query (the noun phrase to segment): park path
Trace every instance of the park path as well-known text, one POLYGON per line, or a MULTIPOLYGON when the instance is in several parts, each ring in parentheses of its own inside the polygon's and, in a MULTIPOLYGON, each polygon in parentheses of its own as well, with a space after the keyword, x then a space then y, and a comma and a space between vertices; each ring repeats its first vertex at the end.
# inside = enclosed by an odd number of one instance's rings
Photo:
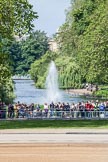
POLYGON ((14 129, 0 130, 0 162, 53 162, 98 162, 108 162, 108 130, 106 129, 69 129, 62 129, 58 128, 60 129, 14 129))
POLYGON ((106 129, 62 129, 58 128, 60 129, 14 129, 0 130, 0 143, 41 143, 39 144, 44 143, 66 143, 70 144, 77 143, 108 143, 108 130, 106 129))
POLYGON ((93 92, 86 90, 88 89, 70 89, 66 90, 66 94, 67 93, 74 95, 91 95, 92 93, 93 92))
POLYGON ((11 133, 29 133, 27 134, 34 133, 65 133, 63 134, 70 133, 74 133, 72 134, 76 133, 80 133, 78 134, 83 133, 88 133, 86 134, 91 133, 95 133, 93 134, 98 133, 108 133, 108 129, 102 128, 23 128, 21 129, 0 129, 0 134, 11 133))

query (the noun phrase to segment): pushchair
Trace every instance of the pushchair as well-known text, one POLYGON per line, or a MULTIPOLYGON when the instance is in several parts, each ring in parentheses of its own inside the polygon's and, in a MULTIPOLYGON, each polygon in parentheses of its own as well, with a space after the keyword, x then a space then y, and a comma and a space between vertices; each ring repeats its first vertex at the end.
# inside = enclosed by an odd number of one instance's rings
POLYGON ((22 117, 24 118, 26 115, 26 113, 24 109, 22 108, 21 107, 18 111, 18 116, 19 118, 22 117))

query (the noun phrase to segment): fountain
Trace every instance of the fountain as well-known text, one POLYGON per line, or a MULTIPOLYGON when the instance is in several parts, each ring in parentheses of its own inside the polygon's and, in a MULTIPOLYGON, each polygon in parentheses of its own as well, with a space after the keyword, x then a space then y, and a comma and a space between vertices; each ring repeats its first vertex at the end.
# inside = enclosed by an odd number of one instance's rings
POLYGON ((59 89, 58 80, 58 74, 55 63, 53 62, 55 61, 51 61, 48 72, 48 75, 47 75, 45 87, 46 87, 47 95, 46 94, 47 99, 46 99, 48 103, 54 102, 55 103, 60 101, 61 99, 61 94, 59 89))
POLYGON ((23 80, 21 79, 15 80, 15 93, 17 97, 16 98, 14 101, 15 102, 21 101, 19 102, 29 104, 33 103, 43 105, 45 102, 49 104, 53 101, 55 103, 60 102, 69 103, 73 103, 73 102, 77 103, 83 100, 79 96, 78 98, 66 93, 65 92, 65 91, 59 89, 58 82, 58 75, 56 67, 54 62, 52 60, 51 62, 48 71, 48 75, 46 81, 46 89, 39 89, 34 86, 34 82, 31 80, 23 80))

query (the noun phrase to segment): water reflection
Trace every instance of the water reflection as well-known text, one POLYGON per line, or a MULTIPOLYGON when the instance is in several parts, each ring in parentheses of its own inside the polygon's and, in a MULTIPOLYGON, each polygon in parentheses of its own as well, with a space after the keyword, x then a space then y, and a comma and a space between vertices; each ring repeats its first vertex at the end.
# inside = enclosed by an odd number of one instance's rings
MULTIPOLYGON (((46 101, 47 103, 46 98, 46 90, 44 89, 39 89, 35 88, 34 83, 32 80, 14 80, 15 82, 15 91, 16 97, 15 102, 19 101, 25 103, 29 104, 31 103, 35 103, 44 104, 46 101)), ((70 102, 68 103, 76 102, 74 103, 81 101, 82 99, 78 97, 78 98, 73 96, 73 97, 69 94, 65 93, 65 91, 61 91, 63 97, 60 102, 70 102)))

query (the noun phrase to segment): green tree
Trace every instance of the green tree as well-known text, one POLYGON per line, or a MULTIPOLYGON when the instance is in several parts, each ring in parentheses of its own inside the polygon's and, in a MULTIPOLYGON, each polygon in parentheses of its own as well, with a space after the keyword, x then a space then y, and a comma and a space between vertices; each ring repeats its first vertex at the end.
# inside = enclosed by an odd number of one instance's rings
POLYGON ((5 39, 14 39, 12 38, 16 35, 18 35, 21 37, 22 35, 27 33, 31 31, 33 27, 33 19, 36 18, 37 18, 37 13, 33 12, 32 7, 33 9, 32 5, 29 4, 27 0, 3 0, 5 1, 0 0, 0 98, 2 101, 8 101, 13 98, 12 95, 13 91, 12 84, 11 76, 10 61, 9 53, 8 53, 6 48, 5 50, 6 45, 5 43, 5 39))
POLYGON ((8 51, 10 55, 11 62, 12 72, 13 70, 13 75, 18 74, 22 73, 21 72, 20 68, 19 68, 21 63, 23 60, 22 61, 22 57, 21 53, 22 55, 21 42, 19 42, 15 40, 13 41, 12 41, 11 45, 9 47, 8 51))
MULTIPOLYGON (((86 82, 93 83, 108 83, 108 1, 106 0, 75 0, 71 2, 71 7, 67 10, 65 23, 60 27, 58 32, 56 35, 56 39, 59 45, 59 52, 55 54, 54 60, 57 66, 59 73, 59 78, 60 86, 63 88, 78 88, 82 86, 82 83, 86 82)), ((42 58, 46 57, 47 59, 47 55, 45 54, 41 59, 34 63, 30 71, 33 71, 32 75, 37 85, 38 81, 38 79, 41 75, 41 80, 43 84, 43 77, 45 73, 45 72, 41 74, 41 68, 39 65, 39 61, 40 63, 42 59, 43 60, 42 64, 43 68, 46 63, 46 61, 42 58)))
POLYGON ((33 24, 33 19, 38 17, 36 12, 33 11, 33 6, 30 4, 29 4, 27 0, 4 0, 0 0, 0 34, 2 38, 11 38, 15 35, 17 35, 22 36, 22 35, 27 33, 31 31, 32 30, 34 25, 33 24))
POLYGON ((78 55, 79 63, 82 68, 82 74, 86 79, 88 82, 101 83, 108 83, 108 63, 107 65, 108 59, 108 38, 107 40, 108 34, 108 9, 107 11, 108 1, 105 1, 107 0, 101 1, 95 0, 95 9, 93 13, 89 16, 89 19, 90 23, 86 29, 83 35, 80 36, 79 42, 78 55))
POLYGON ((108 59, 108 53, 107 55, 108 47, 108 39, 107 41, 108 33, 108 6, 108 1, 106 0, 87 0, 89 1, 83 0, 75 0, 72 5, 69 9, 66 16, 66 23, 61 26, 60 31, 58 37, 58 42, 60 42, 60 48, 62 52, 63 55, 67 56, 67 55, 72 57, 81 70, 80 72, 82 80, 82 82, 86 81, 88 82, 101 83, 108 83, 108 72, 107 74, 108 68, 108 63, 107 65, 108 59))
POLYGON ((47 51, 40 59, 35 61, 35 62, 31 64, 31 69, 30 67, 29 74, 30 74, 32 79, 35 81, 36 87, 43 88, 44 88, 45 84, 45 82, 47 74, 49 63, 52 61, 50 60, 55 60, 55 59, 57 55, 56 53, 49 51, 47 51))
POLYGON ((31 63, 32 63, 36 60, 40 58, 41 56, 45 54, 48 49, 48 37, 47 37, 45 32, 41 31, 43 32, 39 31, 35 31, 37 32, 34 32, 25 40, 21 42, 22 50, 22 59, 23 61, 21 63, 22 72, 25 73, 27 73, 30 68, 31 63))

